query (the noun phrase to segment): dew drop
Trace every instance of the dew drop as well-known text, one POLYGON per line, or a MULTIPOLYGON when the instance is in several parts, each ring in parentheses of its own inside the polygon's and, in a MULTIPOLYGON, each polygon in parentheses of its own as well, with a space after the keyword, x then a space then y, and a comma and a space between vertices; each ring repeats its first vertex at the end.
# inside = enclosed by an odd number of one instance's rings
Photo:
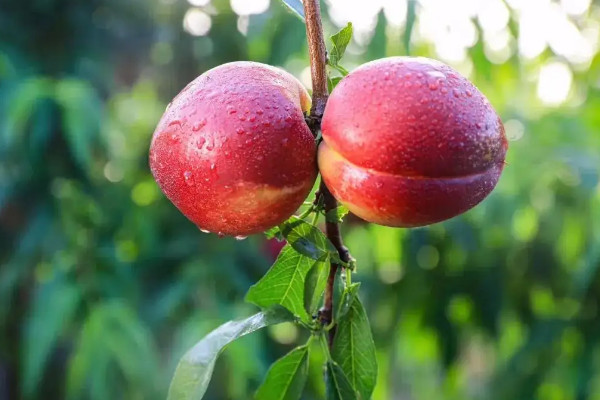
POLYGON ((183 175, 184 175, 184 179, 185 181, 189 186, 193 186, 192 174, 193 173, 189 171, 185 171, 183 175))
POLYGON ((284 146, 287 145, 287 144, 289 140, 288 138, 283 138, 282 141, 282 143, 284 146))
POLYGON ((165 111, 170 110, 168 109, 172 106, 172 102, 168 103, 165 109, 165 111))
POLYGON ((217 232, 218 237, 220 238, 224 238, 225 236, 226 235, 222 232, 217 232))
POLYGON ((181 126, 182 124, 180 120, 175 120, 171 122, 167 125, 170 126, 168 127, 176 125, 181 126))
POLYGON ((206 147, 206 148, 208 151, 212 151, 214 149, 214 145, 213 143, 209 143, 206 147))
POLYGON ((481 129, 483 125, 482 124, 478 122, 478 123, 475 124, 477 129, 481 129))
POLYGON ((247 238, 247 236, 240 235, 236 235, 238 236, 235 236, 235 239, 239 241, 241 241, 247 238))
POLYGON ((248 119, 248 121, 253 122, 257 119, 256 118, 255 116, 250 116, 248 119))
POLYGON ((439 85, 437 83, 433 82, 429 83, 429 89, 433 91, 438 89, 439 85))
POLYGON ((444 87, 442 87, 440 91, 442 92, 440 93, 446 94, 448 93, 448 89, 444 87))
POLYGON ((209 234, 210 232, 211 231, 201 228, 200 227, 200 231, 204 233, 209 234))
POLYGON ((197 140, 196 145, 198 149, 202 149, 202 148, 206 142, 206 139, 202 137, 201 137, 197 140))
POLYGON ((290 122, 294 121, 293 120, 293 117, 291 115, 287 115, 285 118, 285 121, 290 122))
POLYGON ((242 115, 240 117, 239 115, 239 120, 242 121, 246 121, 246 117, 242 115))
POLYGON ((461 94, 459 90, 458 89, 454 89, 453 92, 454 97, 459 98, 461 94))
POLYGON ((245 130, 242 128, 237 128, 236 131, 237 134, 241 134, 240 135, 245 133, 245 130))
POLYGON ((468 97, 472 97, 473 94, 472 93, 470 90, 466 90, 466 92, 465 92, 467 96, 468 97))
POLYGON ((213 163, 210 165, 210 169, 214 171, 216 169, 216 165, 217 164, 213 163))
POLYGON ((229 110, 228 108, 228 112, 229 114, 233 114, 237 113, 237 110, 236 110, 232 108, 230 108, 229 110))
POLYGON ((261 109, 259 109, 255 112, 259 115, 261 115, 265 112, 261 109))
POLYGON ((206 119, 202 119, 194 124, 192 128, 194 132, 195 131, 198 131, 203 128, 206 124, 207 123, 206 119))

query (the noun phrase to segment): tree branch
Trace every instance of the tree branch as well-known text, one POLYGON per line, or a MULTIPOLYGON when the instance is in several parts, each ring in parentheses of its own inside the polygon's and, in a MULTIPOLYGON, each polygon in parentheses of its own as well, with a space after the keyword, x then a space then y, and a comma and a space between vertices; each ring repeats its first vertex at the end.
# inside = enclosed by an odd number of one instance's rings
MULTIPOLYGON (((304 8, 311 69, 312 85, 312 105, 310 114, 307 121, 315 137, 320 127, 328 96, 327 77, 326 67, 327 63, 327 55, 322 26, 319 0, 303 0, 304 8)), ((324 298, 324 305, 318 314, 323 325, 329 325, 333 318, 333 297, 335 277, 340 266, 331 262, 324 298)), ((351 258, 347 248, 343 244, 338 223, 326 221, 326 235, 335 247, 341 260, 347 263, 351 258)), ((339 205, 321 178, 321 183, 315 202, 323 201, 325 212, 335 209, 339 205)), ((331 348, 335 334, 335 326, 329 332, 328 344, 331 348)))
POLYGON ((304 7, 306 22, 306 27, 310 61, 312 82, 312 105, 310 115, 311 118, 317 119, 319 124, 323 114, 328 97, 327 76, 326 68, 327 60, 326 47, 324 39, 321 19, 320 4, 319 0, 304 0, 304 7))

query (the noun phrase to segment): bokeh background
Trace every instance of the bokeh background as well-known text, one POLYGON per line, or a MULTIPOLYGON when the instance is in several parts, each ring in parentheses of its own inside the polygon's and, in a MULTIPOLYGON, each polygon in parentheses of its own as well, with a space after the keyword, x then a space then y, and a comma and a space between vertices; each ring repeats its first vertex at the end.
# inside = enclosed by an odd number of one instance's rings
MULTIPOLYGON (((147 157, 152 131, 170 99, 193 78, 209 68, 232 60, 253 60, 283 67, 310 85, 304 25, 275 0, 1 0, 0 5, 0 399, 164 399, 176 363, 185 350, 219 323, 256 312, 242 301, 246 290, 268 269, 277 247, 257 235, 242 241, 200 233, 161 194, 149 172, 147 157)), ((423 229, 391 229, 351 220, 343 226, 347 243, 358 262, 362 297, 367 306, 378 350, 379 378, 373 399, 600 400, 600 68, 600 5, 588 0, 326 0, 322 6, 328 35, 352 20, 356 34, 343 63, 349 70, 368 60, 407 53, 443 59, 474 81, 502 115, 510 142, 507 167, 494 193, 475 209, 458 218, 423 229)), ((292 325, 281 325, 244 338, 227 349, 219 360, 207 399, 249 399, 271 363, 303 339, 292 325)), ((323 387, 318 351, 314 353, 305 399, 322 399, 323 387)))

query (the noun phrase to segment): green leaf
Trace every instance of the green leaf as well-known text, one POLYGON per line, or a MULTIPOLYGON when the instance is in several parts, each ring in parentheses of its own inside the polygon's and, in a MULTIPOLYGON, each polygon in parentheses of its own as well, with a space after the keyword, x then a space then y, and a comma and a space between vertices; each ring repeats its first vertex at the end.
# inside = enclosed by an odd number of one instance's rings
POLYGON ((39 101, 46 98, 50 98, 53 94, 54 88, 54 82, 46 78, 30 78, 19 84, 9 98, 6 104, 7 110, 6 115, 2 123, 0 133, 0 141, 1 147, 8 149, 19 141, 25 141, 29 139, 25 136, 27 124, 33 117, 32 112, 39 101))
POLYGON ((352 386, 360 396, 360 399, 369 399, 376 383, 377 373, 377 364, 375 347, 372 336, 367 316, 358 296, 354 296, 352 303, 345 317, 338 322, 336 334, 333 346, 331 350, 332 359, 338 363, 345 373, 349 380, 352 386))
MULTIPOLYGON (((338 321, 344 318, 350 309, 352 305, 360 287, 360 282, 352 284, 344 289, 335 311, 334 320, 338 321)), ((346 273, 350 273, 348 270, 346 273)))
POLYGON ((337 223, 341 223, 343 222, 343 218, 347 215, 349 211, 345 206, 341 205, 334 209, 330 210, 326 213, 326 221, 328 222, 337 223))
POLYGON ((88 83, 81 80, 71 79, 66 79, 57 82, 55 92, 55 98, 57 103, 61 106, 65 138, 70 148, 72 155, 82 168, 87 171, 91 168, 92 158, 94 147, 99 138, 99 129, 102 118, 102 104, 95 90, 88 83))
POLYGON ((327 281, 329 270, 329 258, 324 259, 326 260, 316 262, 308 273, 305 280, 304 297, 304 306, 307 312, 311 315, 316 312, 320 304, 320 300, 324 292, 327 281))
POLYGON ((334 246, 318 228, 293 215, 288 221, 279 226, 284 237, 295 250, 300 253, 315 260, 323 259, 330 254, 334 257, 335 261, 340 259, 334 246))
POLYGON ((183 356, 177 367, 169 389, 168 400, 200 400, 207 390, 217 357, 225 346, 238 338, 270 325, 292 320, 291 314, 278 309, 260 312, 248 318, 238 321, 230 321, 222 325, 208 334, 183 356))
POLYGON ((353 28, 351 23, 348 23, 346 27, 343 28, 338 32, 331 37, 331 39, 333 46, 329 54, 329 65, 337 69, 341 68, 340 72, 344 75, 347 75, 347 71, 338 65, 343 56, 347 47, 351 40, 353 32, 353 28))
POLYGON ((327 400, 357 400, 358 398, 349 380, 340 366, 336 363, 332 361, 328 361, 326 367, 326 382, 327 400))
POLYGON ((23 357, 22 362, 22 387, 26 398, 33 397, 45 367, 48 357, 60 336, 73 318, 80 299, 80 294, 77 287, 64 280, 62 276, 57 276, 55 279, 37 288, 32 307, 24 327, 23 349, 21 353, 23 357))
POLYGON ((305 20, 305 16, 302 2, 299 0, 281 0, 284 5, 295 15, 299 18, 304 22, 305 20))
POLYGON ((332 77, 334 78, 328 77, 328 91, 331 93, 342 79, 342 77, 332 77))
POLYGON ((150 330, 139 318, 137 313, 129 305, 117 300, 101 302, 94 306, 81 331, 78 343, 70 362, 67 380, 67 399, 96 398, 113 398, 118 397, 111 386, 106 384, 112 374, 117 373, 133 386, 141 388, 140 397, 147 398, 161 392, 158 366, 160 365, 159 358, 150 330))
POLYGON ((410 44, 415 21, 416 13, 416 0, 408 0, 406 15, 406 20, 405 31, 403 37, 404 46, 406 51, 406 55, 410 55, 410 44))
POLYGON ((263 308, 268 308, 275 305, 281 305, 305 321, 309 321, 309 317, 304 307, 304 298, 305 280, 306 276, 315 264, 322 263, 318 260, 314 260, 303 255, 294 250, 290 245, 286 245, 281 251, 276 261, 266 274, 254 285, 250 288, 246 296, 246 301, 263 308))
POLYGON ((265 235, 267 239, 271 239, 276 238, 282 240, 283 238, 280 231, 279 227, 275 226, 264 232, 264 236, 265 235))
POLYGON ((255 395, 255 399, 260 400, 296 400, 300 398, 308 376, 308 355, 309 347, 305 345, 296 348, 286 355, 275 362, 270 368, 264 381, 255 395))

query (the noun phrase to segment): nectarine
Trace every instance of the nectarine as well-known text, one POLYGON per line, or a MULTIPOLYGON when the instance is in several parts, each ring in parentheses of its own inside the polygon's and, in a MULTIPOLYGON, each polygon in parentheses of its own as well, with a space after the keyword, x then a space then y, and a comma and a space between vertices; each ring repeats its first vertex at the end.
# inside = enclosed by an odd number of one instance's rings
POLYGON ((318 161, 321 174, 332 194, 352 212, 367 221, 389 226, 406 227, 421 226, 445 220, 464 212, 482 201, 494 188, 503 169, 507 143, 502 122, 484 95, 472 84, 452 68, 440 62, 424 58, 392 57, 367 63, 347 75, 333 91, 326 106, 322 123, 323 141, 319 148, 318 161))
POLYGON ((287 72, 262 64, 250 62, 232 62, 207 71, 192 82, 172 101, 159 123, 152 140, 150 151, 150 168, 160 188, 181 212, 202 230, 226 235, 243 236, 263 231, 284 221, 299 207, 313 186, 316 176, 316 147, 314 138, 305 122, 303 112, 310 108, 310 98, 300 82, 287 72))

